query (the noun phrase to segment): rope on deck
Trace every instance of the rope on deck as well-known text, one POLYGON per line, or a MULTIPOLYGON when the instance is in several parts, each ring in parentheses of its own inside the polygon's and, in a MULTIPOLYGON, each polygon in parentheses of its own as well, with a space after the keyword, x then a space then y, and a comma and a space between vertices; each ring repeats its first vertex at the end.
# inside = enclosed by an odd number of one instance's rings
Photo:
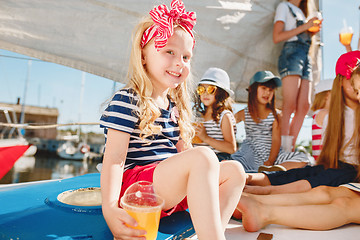
POLYGON ((36 125, 36 126, 29 124, 24 124, 6 123, 1 123, 0 121, 0 127, 19 128, 24 129, 28 129, 32 130, 37 129, 47 129, 61 127, 66 126, 85 125, 99 125, 99 123, 97 122, 92 122, 76 123, 58 124, 40 125, 36 125))

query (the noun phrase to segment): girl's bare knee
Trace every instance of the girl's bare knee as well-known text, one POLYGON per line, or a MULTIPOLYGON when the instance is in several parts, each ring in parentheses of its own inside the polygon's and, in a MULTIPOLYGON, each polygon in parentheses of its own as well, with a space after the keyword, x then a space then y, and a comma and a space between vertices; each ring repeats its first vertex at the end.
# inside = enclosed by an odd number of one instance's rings
POLYGON ((246 184, 245 183, 247 176, 242 165, 237 161, 230 160, 228 161, 222 161, 220 164, 221 171, 223 171, 224 175, 227 176, 234 178, 236 178, 236 179, 244 184, 246 184))
POLYGON ((354 207, 352 203, 352 199, 348 197, 340 197, 335 199, 330 203, 335 206, 336 206, 336 207, 344 210, 349 209, 354 209, 354 207))
POLYGON ((310 103, 308 102, 303 102, 305 103, 300 103, 302 104, 298 105, 296 111, 298 114, 305 115, 307 114, 310 108, 310 103))
POLYGON ((219 162, 217 157, 213 150, 205 146, 201 146, 194 148, 194 158, 192 162, 192 163, 198 167, 214 167, 219 166, 219 162))
POLYGON ((322 197, 320 198, 327 200, 325 201, 331 202, 332 200, 331 194, 331 190, 330 187, 326 186, 319 186, 317 187, 316 187, 312 189, 311 190, 312 193, 317 195, 320 196, 322 197))

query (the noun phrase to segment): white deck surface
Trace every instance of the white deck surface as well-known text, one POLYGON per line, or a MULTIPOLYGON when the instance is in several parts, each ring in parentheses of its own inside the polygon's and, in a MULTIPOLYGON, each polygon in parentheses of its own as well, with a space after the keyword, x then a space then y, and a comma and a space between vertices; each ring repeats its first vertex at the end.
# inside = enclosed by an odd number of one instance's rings
POLYGON ((310 239, 323 240, 360 240, 360 225, 352 224, 344 226, 343 227, 327 231, 313 231, 297 229, 287 227, 278 225, 270 225, 258 232, 252 233, 245 231, 241 223, 234 220, 231 220, 227 228, 226 233, 226 240, 256 240, 258 236, 261 232, 264 233, 273 234, 273 240, 306 240, 310 239))

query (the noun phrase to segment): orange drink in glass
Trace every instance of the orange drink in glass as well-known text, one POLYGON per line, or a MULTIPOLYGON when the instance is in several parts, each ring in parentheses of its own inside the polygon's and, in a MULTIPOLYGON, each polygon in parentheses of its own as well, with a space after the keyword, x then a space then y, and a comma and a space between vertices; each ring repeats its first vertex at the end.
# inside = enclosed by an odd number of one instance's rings
POLYGON ((144 236, 145 236, 147 240, 156 240, 160 220, 160 216, 164 201, 161 197, 154 193, 151 182, 141 181, 135 183, 127 189, 124 194, 120 201, 121 207, 132 217, 137 221, 138 225, 135 229, 141 229, 147 232, 144 236), (149 184, 142 188, 141 184, 149 184), (140 187, 136 186, 132 189, 133 185, 140 185, 140 187))

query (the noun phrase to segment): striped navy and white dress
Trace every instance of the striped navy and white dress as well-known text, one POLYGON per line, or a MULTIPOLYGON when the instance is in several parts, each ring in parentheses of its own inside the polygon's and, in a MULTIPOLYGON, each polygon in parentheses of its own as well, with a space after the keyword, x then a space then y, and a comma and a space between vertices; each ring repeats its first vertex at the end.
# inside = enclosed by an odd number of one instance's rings
POLYGON ((116 93, 103 113, 100 120, 100 127, 104 128, 105 140, 105 144, 107 139, 107 133, 109 128, 121 131, 130 134, 130 138, 128 148, 125 165, 125 170, 133 168, 137 165, 146 165, 157 161, 161 161, 170 157, 177 153, 176 145, 180 136, 179 126, 170 117, 171 112, 175 105, 174 103, 170 101, 169 110, 161 109, 161 116, 155 120, 155 125, 160 125, 162 128, 161 133, 147 137, 148 142, 143 141, 140 137, 138 109, 137 103, 139 98, 133 89, 129 88, 125 88, 120 90, 116 93))
MULTIPOLYGON (((245 118, 244 124, 245 128, 246 138, 241 145, 240 149, 238 151, 231 155, 231 158, 240 162, 241 162, 244 167, 245 171, 250 172, 256 172, 263 163, 268 160, 272 144, 272 126, 275 118, 272 112, 270 112, 266 119, 262 119, 259 123, 254 122, 250 114, 248 107, 244 108, 245 118)), ((306 154, 302 152, 285 152, 281 147, 276 160, 274 164, 279 164, 287 161, 298 162, 305 162, 309 164, 310 160, 306 154)))

